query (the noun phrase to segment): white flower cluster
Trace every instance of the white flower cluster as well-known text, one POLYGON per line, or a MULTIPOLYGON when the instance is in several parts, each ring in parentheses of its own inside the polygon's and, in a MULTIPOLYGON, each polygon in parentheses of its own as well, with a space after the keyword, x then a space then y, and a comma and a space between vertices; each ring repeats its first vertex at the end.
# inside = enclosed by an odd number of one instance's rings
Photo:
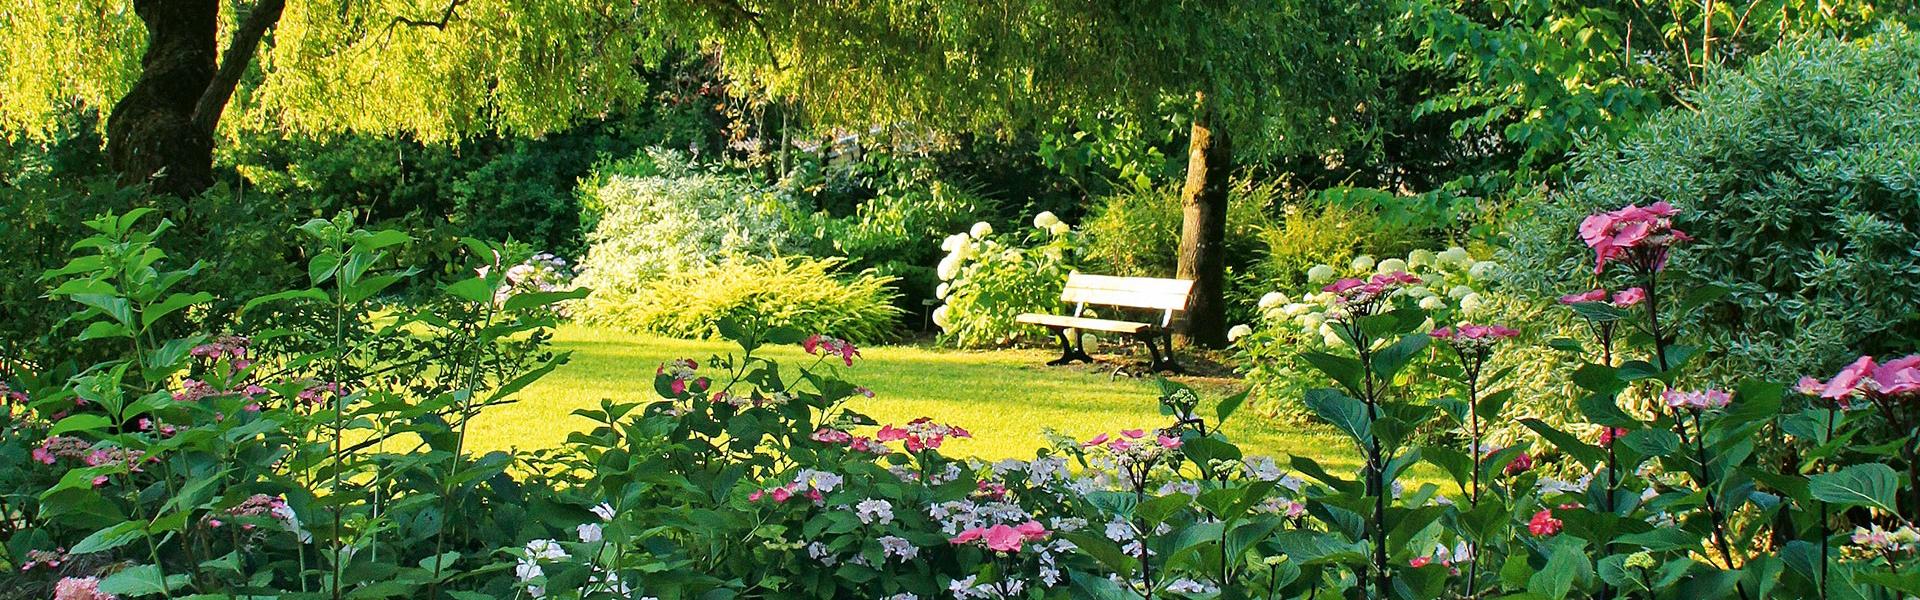
MULTIPOLYGON (((1487 303, 1481 292, 1489 287, 1502 268, 1497 262, 1474 259, 1466 249, 1456 246, 1439 252, 1423 249, 1413 251, 1404 258, 1377 259, 1367 255, 1358 256, 1342 267, 1322 264, 1310 268, 1306 274, 1310 289, 1296 297, 1282 291, 1273 291, 1262 296, 1258 302, 1266 328, 1295 330, 1305 340, 1321 342, 1328 346, 1339 346, 1342 342, 1329 320, 1337 307, 1338 295, 1321 289, 1341 277, 1365 278, 1373 275, 1406 272, 1419 278, 1421 283, 1400 289, 1397 294, 1411 299, 1424 309, 1431 311, 1456 308, 1462 316, 1470 316, 1481 311, 1487 303)), ((1251 324, 1240 324, 1228 331, 1230 340, 1239 341, 1260 329, 1251 324)))

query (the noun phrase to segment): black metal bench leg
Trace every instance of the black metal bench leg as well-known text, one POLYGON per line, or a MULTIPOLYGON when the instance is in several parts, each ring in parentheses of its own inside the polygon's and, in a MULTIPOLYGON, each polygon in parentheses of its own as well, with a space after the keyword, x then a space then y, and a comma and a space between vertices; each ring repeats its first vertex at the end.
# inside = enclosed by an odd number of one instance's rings
POLYGON ((1062 357, 1045 363, 1050 366, 1060 366, 1070 364, 1075 360, 1079 360, 1089 363, 1095 362, 1091 356, 1085 353, 1083 344, 1074 344, 1066 333, 1066 328, 1054 328, 1053 330, 1060 342, 1062 349, 1062 357))
POLYGON ((1149 334, 1141 336, 1141 340, 1148 347, 1151 357, 1150 370, 1154 372, 1167 371, 1175 373, 1184 373, 1183 369, 1173 359, 1172 334, 1161 333, 1159 334, 1149 334), (1155 342, 1157 338, 1164 347, 1164 351, 1155 342))

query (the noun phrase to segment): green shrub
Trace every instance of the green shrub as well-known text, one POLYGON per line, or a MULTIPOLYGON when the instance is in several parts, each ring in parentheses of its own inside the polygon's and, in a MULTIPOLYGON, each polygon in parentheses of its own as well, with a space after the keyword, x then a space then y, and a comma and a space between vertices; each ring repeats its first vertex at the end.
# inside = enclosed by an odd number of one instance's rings
MULTIPOLYGON (((1113 275, 1169 278, 1176 274, 1183 214, 1178 187, 1152 187, 1136 184, 1132 188, 1098 199, 1082 229, 1087 239, 1083 252, 1090 269, 1113 275)), ((1268 222, 1265 211, 1277 200, 1279 183, 1242 179, 1235 182, 1230 192, 1227 240, 1229 268, 1240 271, 1250 271, 1264 253, 1261 235, 1268 222)))
POLYGON ((1683 290, 1719 286, 1730 293, 1706 307, 1697 326, 1708 334, 1702 345, 1720 375, 1738 373, 1780 377, 1837 366, 1862 352, 1877 354, 1902 348, 1920 332, 1914 313, 1920 301, 1920 174, 1920 38, 1901 30, 1856 43, 1821 39, 1787 44, 1755 60, 1738 72, 1719 73, 1691 99, 1692 109, 1674 109, 1658 115, 1633 136, 1581 149, 1575 161, 1579 178, 1567 191, 1524 207, 1525 215, 1515 224, 1509 261, 1516 284, 1545 298, 1591 288, 1592 257, 1572 232, 1582 216, 1631 204, 1670 201, 1688 216, 1678 227, 1703 241, 1675 259, 1671 273, 1683 290))
POLYGON ((927 242, 979 220, 993 209, 992 202, 970 188, 936 180, 888 190, 857 205, 849 216, 835 217, 825 211, 813 213, 806 225, 814 238, 814 255, 846 257, 849 267, 860 269, 871 268, 881 274, 898 278, 901 306, 908 310, 919 310, 922 300, 932 298, 939 283, 935 266, 940 255, 938 249, 927 242))
POLYGON ((852 341, 871 342, 892 338, 902 312, 894 303, 893 278, 869 270, 851 274, 842 272, 843 259, 795 256, 767 258, 737 256, 718 263, 668 275, 649 283, 635 295, 597 305, 588 320, 627 329, 685 338, 718 337, 722 320, 754 314, 770 325, 824 333, 852 341))
POLYGON ((1045 333, 1040 328, 1014 323, 1019 314, 1030 312, 1056 312, 1066 277, 1074 270, 1073 253, 1083 235, 1049 213, 1037 215, 1032 228, 1020 232, 996 233, 988 222, 977 223, 967 231, 948 236, 940 247, 949 253, 940 263, 937 271, 943 282, 938 294, 945 303, 932 312, 932 321, 943 330, 944 339, 961 346, 973 347, 1010 344, 1045 333))
POLYGON ((635 297, 649 290, 658 279, 707 270, 716 260, 731 256, 774 256, 800 249, 788 221, 801 208, 790 197, 774 192, 743 177, 698 167, 672 151, 652 150, 647 158, 613 165, 582 188, 583 202, 596 226, 588 237, 590 248, 581 263, 579 284, 595 291, 578 309, 580 317, 619 325, 619 313, 629 311, 635 297))

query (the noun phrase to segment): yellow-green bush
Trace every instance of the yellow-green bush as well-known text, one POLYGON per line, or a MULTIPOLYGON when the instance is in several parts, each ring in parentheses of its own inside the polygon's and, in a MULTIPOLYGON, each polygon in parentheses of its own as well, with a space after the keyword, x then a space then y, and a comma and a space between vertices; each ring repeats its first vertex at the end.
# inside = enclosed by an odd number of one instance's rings
POLYGON ((842 270, 842 259, 795 256, 768 258, 737 256, 710 265, 656 278, 634 294, 604 300, 586 320, 625 329, 686 338, 718 338, 718 323, 727 317, 756 316, 771 326, 786 326, 864 343, 888 339, 894 334, 901 311, 894 303, 893 278, 868 270, 850 274, 842 270))

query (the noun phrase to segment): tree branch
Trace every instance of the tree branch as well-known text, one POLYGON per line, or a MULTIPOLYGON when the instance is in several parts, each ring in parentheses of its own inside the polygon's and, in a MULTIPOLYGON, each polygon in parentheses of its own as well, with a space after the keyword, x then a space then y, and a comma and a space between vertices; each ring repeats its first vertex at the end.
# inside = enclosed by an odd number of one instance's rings
POLYGON ((393 24, 417 27, 429 27, 444 31, 449 24, 457 8, 468 0, 451 0, 443 10, 440 17, 437 21, 419 20, 401 16, 394 17, 393 24))
POLYGON ((206 132, 213 132, 240 79, 250 64, 267 30, 276 25, 283 12, 286 0, 261 0, 250 12, 234 33, 232 41, 224 53, 217 71, 195 104, 191 117, 194 126, 206 132))

